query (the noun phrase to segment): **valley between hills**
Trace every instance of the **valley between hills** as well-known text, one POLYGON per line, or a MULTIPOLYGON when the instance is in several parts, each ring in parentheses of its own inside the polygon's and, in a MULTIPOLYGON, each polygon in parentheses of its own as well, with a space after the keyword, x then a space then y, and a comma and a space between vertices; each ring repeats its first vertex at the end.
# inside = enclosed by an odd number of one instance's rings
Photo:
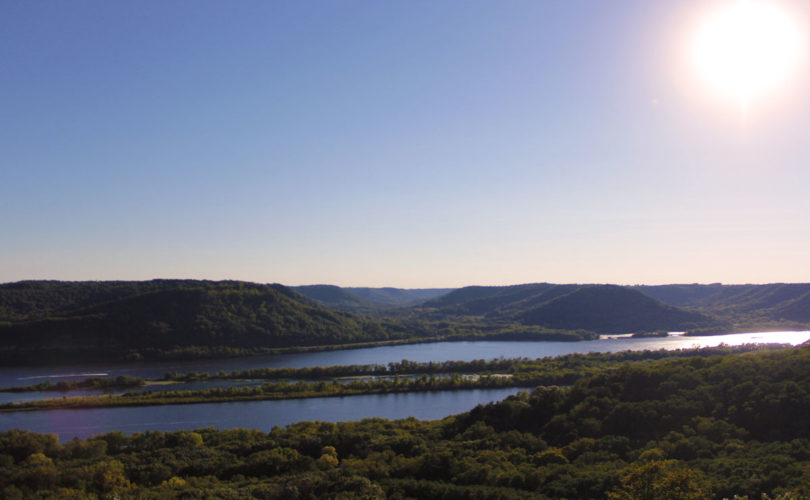
POLYGON ((774 330, 804 330, 810 325, 810 284, 617 286, 541 283, 499 287, 475 286, 450 289, 343 288, 327 285, 293 287, 232 281, 154 280, 93 282, 27 281, 0 284, 0 362, 19 364, 39 363, 54 360, 83 362, 95 360, 186 359, 286 352, 297 349, 318 349, 443 340, 587 340, 606 333, 653 334, 657 332, 682 331, 692 335, 774 330))

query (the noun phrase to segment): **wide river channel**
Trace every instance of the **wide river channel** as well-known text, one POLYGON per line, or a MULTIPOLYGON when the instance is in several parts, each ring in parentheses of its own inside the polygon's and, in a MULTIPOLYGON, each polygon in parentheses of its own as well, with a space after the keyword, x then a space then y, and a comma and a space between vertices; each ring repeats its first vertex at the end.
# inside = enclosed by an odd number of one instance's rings
MULTIPOLYGON (((130 433, 139 431, 191 429, 211 426, 221 429, 244 427, 267 431, 277 425, 282 426, 302 420, 347 421, 371 417, 436 419, 469 410, 476 405, 500 400, 520 389, 500 389, 473 390, 319 398, 291 400, 135 407, 0 413, 0 431, 17 428, 58 434, 62 441, 116 430, 130 433)), ((47 380, 56 381, 101 376, 130 375, 155 379, 167 372, 210 372, 242 370, 260 367, 297 367, 363 364, 385 364, 405 359, 420 362, 524 357, 536 358, 576 353, 692 348, 753 343, 779 343, 797 345, 810 339, 810 331, 755 333, 697 337, 622 338, 575 342, 501 341, 444 342, 217 360, 181 362, 99 364, 26 368, 0 368, 0 386, 30 385, 47 380)))

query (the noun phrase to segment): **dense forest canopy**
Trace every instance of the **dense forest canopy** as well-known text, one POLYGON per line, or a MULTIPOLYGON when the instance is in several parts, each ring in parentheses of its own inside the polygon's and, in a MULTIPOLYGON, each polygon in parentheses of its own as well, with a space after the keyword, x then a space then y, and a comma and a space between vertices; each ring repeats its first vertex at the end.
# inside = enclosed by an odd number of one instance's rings
POLYGON ((810 284, 802 283, 776 283, 764 285, 726 285, 718 284, 702 285, 696 284, 678 285, 638 286, 633 288, 669 304, 706 310, 722 316, 730 316, 737 319, 764 320, 783 320, 801 322, 810 322, 810 284))
POLYGON ((426 302, 421 306, 432 315, 449 316, 481 316, 491 320, 505 320, 551 328, 583 329, 603 333, 614 333, 661 330, 681 331, 713 324, 713 319, 702 313, 684 310, 667 305, 636 290, 613 285, 558 285, 542 283, 499 287, 468 287, 456 290, 444 296, 426 302))
POLYGON ((362 287, 348 287, 344 288, 332 285, 308 285, 292 287, 296 291, 309 298, 317 301, 329 307, 343 310, 372 312, 394 308, 414 305, 443 295, 453 290, 432 288, 428 289, 405 289, 389 287, 378 288, 362 287))
POLYGON ((264 285, 231 281, 155 280, 147 282, 23 282, 0 285, 0 358, 6 362, 99 359, 152 356, 176 353, 181 356, 246 354, 272 348, 341 345, 414 338, 431 339, 462 336, 500 335, 506 337, 520 334, 527 338, 551 338, 559 340, 575 340, 591 337, 587 332, 550 331, 540 327, 501 323, 495 324, 470 319, 457 321, 436 321, 413 317, 382 318, 327 308, 282 285, 264 285))
POLYGON ((239 282, 219 282, 156 280, 149 282, 126 282, 76 283, 42 282, 18 283, 0 287, 0 310, 6 323, 0 330, 0 341, 5 348, 11 346, 28 350, 45 349, 95 349, 99 351, 120 352, 129 349, 164 349, 179 346, 277 347, 388 339, 392 329, 383 327, 379 322, 367 317, 326 309, 282 285, 262 285, 239 282))
POLYGON ((442 421, 368 419, 351 423, 303 422, 267 433, 252 430, 148 432, 129 436, 116 432, 60 444, 56 437, 11 430, 0 435, 0 491, 5 498, 60 497, 91 495, 114 497, 340 498, 499 499, 537 498, 693 499, 745 497, 806 498, 810 493, 810 424, 805 417, 810 411, 810 347, 720 355, 684 356, 623 365, 580 380, 570 387, 541 387, 442 421))

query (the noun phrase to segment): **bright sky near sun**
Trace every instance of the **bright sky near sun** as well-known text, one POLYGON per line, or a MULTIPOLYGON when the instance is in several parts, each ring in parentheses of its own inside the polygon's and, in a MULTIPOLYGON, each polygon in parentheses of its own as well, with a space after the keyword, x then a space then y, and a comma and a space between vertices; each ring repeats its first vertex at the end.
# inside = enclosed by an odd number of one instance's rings
POLYGON ((142 2, 5 0, 0 6, 0 279, 143 279, 173 277, 369 286, 438 287, 547 281, 633 283, 810 281, 810 74, 808 34, 810 3, 794 0, 768 2, 756 15, 727 13, 744 1, 423 1, 152 1, 142 2))

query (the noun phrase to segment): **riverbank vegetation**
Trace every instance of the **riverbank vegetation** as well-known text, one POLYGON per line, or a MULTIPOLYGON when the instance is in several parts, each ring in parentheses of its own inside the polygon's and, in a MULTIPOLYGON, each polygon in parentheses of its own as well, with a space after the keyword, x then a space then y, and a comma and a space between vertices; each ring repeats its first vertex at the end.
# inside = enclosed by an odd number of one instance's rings
POLYGON ((686 499, 755 498, 793 499, 810 497, 810 396, 810 347, 802 347, 708 356, 694 355, 630 363, 581 379, 569 387, 541 387, 442 421, 370 419, 348 423, 303 422, 266 433, 252 430, 148 432, 129 436, 116 432, 60 444, 56 436, 14 431, 0 433, 0 493, 5 498, 36 498, 81 496, 154 498, 197 497, 258 498, 389 498, 393 499, 652 498, 686 499))
MULTIPOLYGON (((0 411, 12 411, 202 403, 236 401, 269 400, 429 391, 570 385, 583 378, 631 363, 648 363, 665 358, 674 359, 686 357, 714 357, 746 352, 778 350, 787 347, 775 345, 747 345, 743 346, 680 350, 632 351, 613 353, 572 354, 556 357, 531 360, 524 358, 420 363, 404 360, 386 365, 357 365, 295 368, 261 368, 214 374, 194 372, 182 374, 168 373, 160 380, 145 380, 132 377, 120 377, 106 381, 110 388, 116 383, 134 386, 160 387, 165 390, 148 390, 119 394, 66 397, 2 404, 0 411), (165 383, 184 383, 209 381, 214 387, 195 390, 173 390, 165 383), (229 380, 274 381, 248 386, 216 387, 216 382, 229 380)), ((42 390, 53 386, 47 383, 33 386, 0 389, 11 392, 42 390)), ((66 383, 81 388, 89 388, 100 383, 98 378, 66 383)))
POLYGON ((252 386, 232 387, 217 387, 199 390, 192 390, 128 392, 123 394, 53 398, 4 404, 0 404, 0 412, 17 411, 160 405, 291 399, 377 394, 514 387, 529 387, 533 385, 530 381, 523 382, 509 375, 461 376, 455 374, 445 377, 427 376, 403 378, 399 377, 342 382, 334 381, 307 382, 303 381, 291 382, 281 381, 252 386))
POLYGON ((410 375, 416 374, 485 373, 507 373, 517 376, 530 372, 536 377, 542 377, 545 385, 568 385, 580 378, 591 375, 603 369, 617 366, 621 363, 683 357, 723 355, 755 351, 785 349, 785 345, 767 344, 748 344, 737 346, 725 346, 671 350, 624 351, 613 353, 575 353, 558 356, 533 359, 525 358, 500 358, 489 360, 425 362, 416 362, 405 359, 387 364, 345 365, 293 368, 258 368, 229 372, 209 373, 205 372, 167 373, 161 380, 180 382, 188 382, 239 379, 259 379, 266 380, 289 379, 324 379, 344 377, 410 375))
POLYGON ((432 329, 442 333, 431 336, 418 336, 388 340, 356 342, 341 344, 307 345, 284 347, 241 347, 197 345, 162 348, 151 347, 121 351, 94 350, 66 351, 59 349, 20 350, 0 354, 0 360, 6 366, 52 365, 54 358, 65 364, 75 364, 114 360, 121 362, 160 361, 189 361, 205 359, 216 359, 330 351, 425 343, 475 341, 544 341, 573 342, 598 339, 598 335, 592 332, 551 330, 535 327, 525 327, 517 325, 485 325, 470 323, 439 322, 432 325, 421 325, 415 332, 424 334, 432 329))
POLYGON ((55 383, 51 381, 47 381, 37 384, 26 386, 6 387, 0 388, 0 392, 64 392, 78 390, 100 390, 105 391, 127 389, 142 387, 147 383, 146 379, 140 377, 126 376, 119 376, 114 378, 94 377, 81 380, 62 380, 55 383))

